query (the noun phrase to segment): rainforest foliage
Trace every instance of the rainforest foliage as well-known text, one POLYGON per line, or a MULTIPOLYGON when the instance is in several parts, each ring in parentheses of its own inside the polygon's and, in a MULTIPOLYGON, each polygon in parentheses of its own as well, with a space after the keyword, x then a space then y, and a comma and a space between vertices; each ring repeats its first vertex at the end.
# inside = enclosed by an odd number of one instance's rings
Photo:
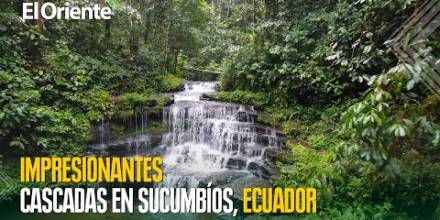
MULTIPOLYGON (((224 63, 224 72, 221 76, 221 86, 224 91, 211 98, 219 100, 239 102, 258 106, 264 113, 259 115, 259 121, 283 130, 288 138, 289 154, 280 156, 278 161, 281 173, 275 184, 282 187, 304 185, 318 187, 320 197, 321 217, 335 219, 429 219, 439 217, 440 177, 440 123, 440 99, 427 90, 415 75, 421 75, 423 60, 411 65, 398 61, 386 44, 393 32, 398 29, 422 2, 402 0, 371 1, 327 0, 318 1, 302 0, 267 0, 260 2, 262 7, 252 7, 253 2, 248 5, 251 14, 250 29, 242 29, 243 35, 248 40, 227 57, 224 63)), ((435 33, 431 38, 426 40, 432 51, 438 51, 439 34, 435 33)))
MULTIPOLYGON (((186 56, 191 57, 205 45, 201 39, 201 33, 208 24, 208 5, 203 1, 180 0, 152 1, 107 1, 114 14, 111 20, 88 20, 80 21, 58 20, 27 20, 26 22, 21 19, 22 1, 1 1, 0 6, 0 92, 0 141, 2 152, 19 151, 25 149, 27 153, 38 152, 52 154, 81 153, 82 146, 90 140, 91 126, 107 116, 133 110, 141 106, 152 107, 168 103, 165 97, 156 94, 180 90, 184 86, 177 69, 178 62, 184 62, 186 56)), ((89 1, 73 1, 78 5, 88 4, 89 1)), ((65 1, 53 1, 56 5, 63 5, 65 1)))
MULTIPOLYGON (((112 20, 90 21, 48 20, 23 21, 20 17, 22 0, 0 2, 0 144, 2 152, 23 154, 38 153, 53 155, 80 154, 83 146, 89 142, 92 126, 104 117, 115 117, 141 109, 156 109, 171 102, 164 94, 182 89, 182 77, 199 78, 187 69, 200 73, 220 72, 221 93, 206 96, 212 99, 254 105, 261 111, 258 121, 282 130, 288 139, 286 153, 278 156, 280 175, 274 182, 274 186, 290 187, 309 186, 318 188, 319 208, 318 216, 298 217, 316 219, 434 219, 440 215, 440 99, 425 87, 415 75, 423 74, 423 59, 412 65, 399 61, 386 45, 388 39, 423 2, 415 0, 199 0, 117 0, 99 1, 110 6, 114 13, 112 20)), ((440 36, 437 30, 426 43, 437 57, 440 47, 440 36)), ((73 0, 77 4, 87 4, 86 0, 73 0)), ((58 4, 64 4, 63 0, 53 0, 58 4)))

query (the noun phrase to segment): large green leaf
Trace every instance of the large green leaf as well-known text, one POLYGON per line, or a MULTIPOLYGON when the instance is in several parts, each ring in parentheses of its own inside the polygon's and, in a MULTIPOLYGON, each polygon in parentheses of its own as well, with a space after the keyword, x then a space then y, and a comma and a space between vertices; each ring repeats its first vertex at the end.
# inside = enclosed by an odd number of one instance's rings
POLYGON ((117 0, 107 0, 107 1, 109 5, 112 9, 114 11, 120 11, 122 10, 124 5, 121 1, 117 0))

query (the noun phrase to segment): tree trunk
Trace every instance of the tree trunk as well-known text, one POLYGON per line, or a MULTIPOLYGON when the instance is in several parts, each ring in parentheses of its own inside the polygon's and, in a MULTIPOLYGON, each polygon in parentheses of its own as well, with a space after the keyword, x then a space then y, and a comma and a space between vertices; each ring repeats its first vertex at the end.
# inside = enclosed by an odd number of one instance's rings
MULTIPOLYGON (((109 20, 105 20, 105 36, 108 42, 111 43, 111 31, 112 23, 112 19, 107 19, 109 20)), ((103 6, 110 7, 110 5, 105 0, 101 0, 101 3, 103 6)))
POLYGON ((44 31, 45 29, 44 23, 44 19, 43 19, 41 10, 43 3, 44 5, 44 0, 38 0, 39 14, 37 21, 37 27, 38 27, 37 29, 40 33, 44 31))
POLYGON ((266 18, 269 19, 275 19, 277 17, 278 13, 278 0, 265 0, 266 18))
POLYGON ((178 61, 179 51, 176 49, 174 49, 174 60, 173 73, 176 73, 177 71, 177 67, 178 61))
POLYGON ((112 20, 110 19, 108 20, 106 20, 105 23, 105 34, 106 38, 110 41, 112 34, 111 36, 111 32, 112 20))

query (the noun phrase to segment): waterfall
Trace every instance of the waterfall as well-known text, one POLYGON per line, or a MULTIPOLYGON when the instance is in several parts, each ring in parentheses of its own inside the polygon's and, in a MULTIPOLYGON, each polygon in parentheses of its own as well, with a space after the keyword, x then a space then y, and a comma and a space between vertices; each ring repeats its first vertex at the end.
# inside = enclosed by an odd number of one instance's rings
POLYGON ((270 160, 265 153, 269 150, 279 149, 282 144, 282 140, 273 129, 254 124, 257 114, 253 107, 224 103, 213 102, 200 100, 200 94, 214 92, 217 84, 213 82, 192 82, 185 85, 185 90, 175 95, 175 104, 164 109, 163 116, 164 124, 169 125, 169 132, 163 136, 162 143, 166 148, 164 163, 168 170, 167 174, 170 179, 165 181, 170 185, 175 185, 179 178, 181 182, 188 182, 188 177, 205 173, 212 173, 230 170, 254 173, 261 176, 269 177, 271 173, 268 169, 270 160))
POLYGON ((95 144, 88 147, 96 154, 110 154, 139 155, 145 154, 145 152, 151 148, 151 138, 149 134, 145 133, 144 128, 148 123, 147 113, 143 110, 139 112, 134 112, 133 116, 128 119, 128 120, 124 118, 120 123, 116 123, 106 118, 102 119, 99 124, 95 125, 93 134, 95 138, 95 144), (122 137, 113 137, 111 130, 111 124, 114 123, 124 128, 127 133, 122 137))
POLYGON ((274 155, 279 152, 284 144, 284 138, 277 130, 256 124, 257 112, 252 106, 240 105, 202 100, 201 95, 208 93, 215 92, 218 86, 217 82, 187 82, 183 91, 174 94, 175 103, 163 109, 162 115, 150 120, 160 120, 149 122, 145 111, 136 111, 131 118, 116 121, 104 120, 95 126, 95 134, 96 144, 90 147, 94 154, 103 155, 136 156, 142 155, 149 156, 161 156, 164 161, 163 167, 165 175, 164 181, 156 186, 163 187, 195 187, 202 186, 210 182, 217 186, 231 185, 237 189, 254 184, 259 186, 268 185, 268 180, 276 173, 274 155), (148 133, 146 126, 156 124, 162 120, 162 125, 159 132, 148 133), (121 126, 124 127, 123 136, 113 137, 121 133, 121 126))

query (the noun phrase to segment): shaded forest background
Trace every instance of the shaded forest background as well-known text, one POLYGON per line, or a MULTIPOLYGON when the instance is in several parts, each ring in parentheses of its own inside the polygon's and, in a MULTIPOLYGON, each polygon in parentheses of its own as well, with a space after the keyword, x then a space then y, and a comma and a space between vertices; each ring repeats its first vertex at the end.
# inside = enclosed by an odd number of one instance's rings
MULTIPOLYGON (((254 105, 261 111, 258 120, 283 131, 288 138, 288 153, 277 157, 280 175, 273 185, 283 187, 312 186, 319 190, 319 214, 300 218, 344 219, 438 219, 440 215, 440 125, 440 100, 423 86, 419 79, 408 71, 421 72, 420 63, 410 65, 398 61, 385 44, 389 37, 414 11, 423 1, 409 0, 182 0, 118 0, 96 1, 111 7, 115 13, 112 20, 96 21, 37 20, 24 22, 21 18, 21 1, 0 2, 0 144, 3 155, 41 154, 50 155, 80 155, 84 153, 82 146, 90 142, 92 126, 104 117, 120 115, 138 108, 157 109, 171 102, 163 93, 181 90, 185 76, 184 67, 220 72, 221 93, 210 95, 210 99, 254 105)), ((439 55, 440 37, 438 32, 425 41, 432 53, 439 55)), ((74 4, 85 5, 89 1, 73 0, 74 4)), ((56 5, 62 5, 65 1, 55 0, 56 5)))

